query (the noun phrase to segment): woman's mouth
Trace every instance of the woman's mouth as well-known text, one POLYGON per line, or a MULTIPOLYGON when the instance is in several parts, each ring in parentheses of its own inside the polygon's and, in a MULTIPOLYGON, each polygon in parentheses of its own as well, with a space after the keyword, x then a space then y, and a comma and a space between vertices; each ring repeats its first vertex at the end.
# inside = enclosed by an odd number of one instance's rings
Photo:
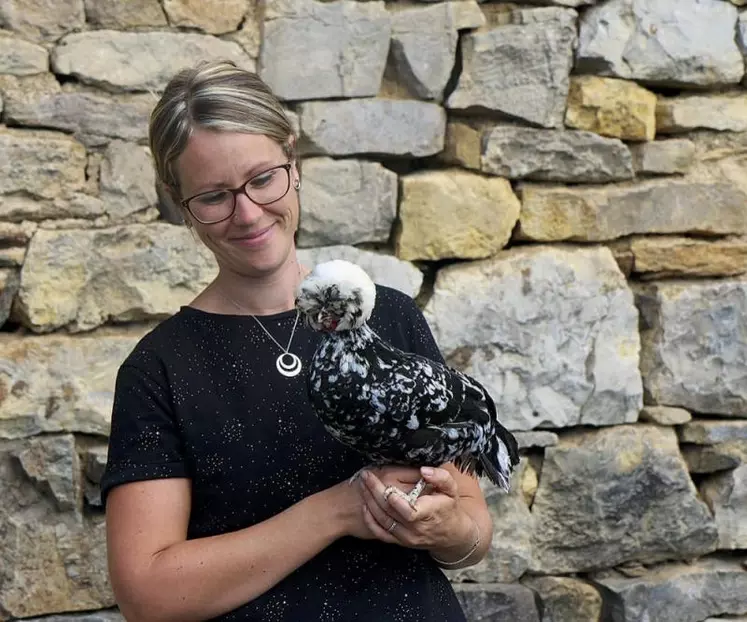
POLYGON ((245 247, 256 247, 265 243, 272 235, 274 231, 274 224, 242 236, 237 236, 230 239, 231 242, 245 247))

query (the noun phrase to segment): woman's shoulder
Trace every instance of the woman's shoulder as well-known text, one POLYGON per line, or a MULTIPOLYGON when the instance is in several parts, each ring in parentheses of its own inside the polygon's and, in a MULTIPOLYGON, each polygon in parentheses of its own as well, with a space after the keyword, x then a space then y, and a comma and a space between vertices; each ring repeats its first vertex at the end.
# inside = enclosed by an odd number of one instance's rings
POLYGON ((155 363, 157 365, 174 352, 180 340, 184 339, 190 330, 190 316, 189 307, 181 307, 177 312, 154 325, 142 335, 124 360, 121 366, 132 366, 142 368, 152 368, 155 363))
POLYGON ((376 290, 377 296, 374 311, 374 315, 394 316, 401 319, 403 314, 410 316, 416 316, 420 314, 420 310, 415 301, 411 296, 402 291, 386 285, 376 284, 376 290))

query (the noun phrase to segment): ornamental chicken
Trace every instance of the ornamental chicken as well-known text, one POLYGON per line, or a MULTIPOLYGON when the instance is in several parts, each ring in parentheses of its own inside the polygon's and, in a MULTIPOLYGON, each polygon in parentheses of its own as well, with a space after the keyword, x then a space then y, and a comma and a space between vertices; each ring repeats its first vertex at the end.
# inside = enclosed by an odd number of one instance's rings
MULTIPOLYGON (((356 265, 341 259, 318 264, 299 286, 295 304, 307 325, 325 334, 314 354, 307 377, 308 391, 312 407, 329 433, 339 441, 365 455, 372 465, 439 466, 450 461, 463 472, 487 477, 504 491, 508 491, 511 472, 520 460, 515 438, 498 421, 494 402, 484 387, 470 376, 419 355, 404 352, 383 341, 367 323, 375 306, 376 287, 365 271, 356 265)), ((413 505, 426 486, 422 478, 405 497, 413 505)))

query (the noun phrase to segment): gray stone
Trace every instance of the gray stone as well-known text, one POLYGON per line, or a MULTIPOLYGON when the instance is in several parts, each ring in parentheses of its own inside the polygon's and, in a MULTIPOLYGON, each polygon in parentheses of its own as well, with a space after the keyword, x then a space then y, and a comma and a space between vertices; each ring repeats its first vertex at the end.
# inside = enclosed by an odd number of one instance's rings
POLYGON ((107 436, 109 431, 114 385, 117 369, 147 329, 142 326, 115 332, 99 331, 73 338, 68 335, 20 336, 7 334, 0 337, 0 439, 15 439, 43 433, 69 432, 101 436, 107 436))
POLYGON ((366 154, 418 157, 433 155, 443 149, 446 121, 446 112, 435 103, 368 98, 344 101, 303 103, 300 107, 300 118, 303 146, 305 153, 338 156, 366 154))
POLYGON ((744 74, 744 63, 734 35, 737 22, 737 8, 721 0, 611 0, 589 8, 581 19, 576 70, 582 73, 620 77, 652 84, 672 86, 714 86, 739 83, 744 74))
POLYGON ((713 420, 700 419, 692 421, 679 427, 678 434, 680 441, 684 443, 692 443, 700 445, 713 445, 733 440, 740 440, 747 441, 747 421, 713 420))
POLYGON ((119 32, 111 30, 98 30, 67 35, 58 43, 52 54, 52 66, 55 73, 75 77, 83 82, 115 91, 160 91, 177 70, 193 66, 201 60, 228 59, 249 70, 254 70, 256 64, 237 43, 216 38, 212 36, 189 33, 161 32, 119 32))
POLYGON ((605 138, 591 132, 581 131, 551 131, 511 126, 498 126, 487 132, 484 137, 481 169, 485 172, 513 179, 522 179, 584 183, 602 183, 630 179, 634 176, 630 151, 623 142, 617 139, 605 138))
POLYGON ((77 615, 73 614, 69 615, 58 615, 46 616, 42 618, 28 618, 24 622, 126 622, 123 616, 117 610, 106 610, 96 612, 77 615))
POLYGON ((60 512, 79 510, 80 474, 79 461, 75 446, 75 441, 72 435, 39 437, 31 439, 26 447, 17 453, 16 457, 24 473, 43 494, 52 496, 60 512))
POLYGON ((574 249, 538 246, 499 253, 495 258, 451 266, 438 270, 433 294, 424 311, 447 361, 481 380, 495 400, 504 425, 513 430, 528 430, 539 427, 552 428, 580 425, 611 425, 636 421, 642 403, 642 389, 638 366, 639 339, 637 329, 638 317, 630 290, 610 251, 605 248, 574 249))
POLYGON ((162 224, 134 225, 87 231, 65 230, 55 231, 41 230, 36 233, 29 247, 22 275, 18 303, 19 319, 34 332, 46 332, 64 327, 72 331, 86 331, 108 322, 128 322, 151 319, 162 319, 176 312, 181 305, 186 304, 215 277, 216 267, 212 254, 193 238, 187 228, 162 224))
POLYGON ((0 222, 0 266, 15 268, 21 266, 25 257, 26 249, 27 245, 38 225, 33 222, 14 223, 6 222, 0 222))
POLYGON ((640 420, 655 423, 661 425, 671 425, 684 424, 692 420, 692 415, 685 409, 663 406, 644 406, 640 414, 640 420))
POLYGON ((55 40, 65 33, 82 28, 85 21, 84 1, 80 0, 3 0, 0 4, 0 24, 14 31, 21 33, 30 39, 42 39, 55 40))
POLYGON ((640 424, 575 433, 562 437, 558 445, 546 449, 542 472, 532 511, 535 522, 532 571, 544 574, 572 573, 607 568, 633 561, 649 563, 676 558, 687 559, 714 551, 717 544, 716 528, 707 507, 700 501, 679 452, 675 432, 670 428, 640 424))
POLYGON ((747 385, 744 381, 747 370, 747 342, 739 336, 747 333, 747 279, 735 280, 724 279, 687 282, 655 282, 639 288, 637 298, 643 329, 641 333, 642 342, 641 365, 645 389, 650 398, 650 403, 683 407, 692 412, 720 414, 728 416, 747 417, 747 385))
POLYGON ((710 616, 725 614, 742 614, 747 612, 747 574, 737 561, 729 559, 707 558, 691 564, 668 564, 657 567, 641 578, 600 578, 599 582, 611 591, 624 608, 624 615, 619 622, 700 622, 710 616))
POLYGON ((514 434, 520 449, 543 448, 553 446, 557 444, 559 439, 558 435, 554 432, 539 430, 534 431, 516 432, 514 434))
POLYGON ((523 586, 515 584, 456 584, 455 589, 456 593, 467 619, 473 622, 540 622, 540 617, 533 592, 529 589, 523 586))
POLYGON ((99 198, 77 192, 63 198, 45 200, 19 195, 0 196, 0 213, 5 220, 13 222, 19 222, 27 220, 41 221, 40 225, 52 229, 56 223, 63 228, 72 228, 66 223, 75 221, 77 227, 84 228, 95 226, 104 226, 95 219, 104 217, 105 211, 104 204, 99 198))
POLYGON ((84 465, 85 475, 87 479, 96 484, 100 484, 102 478, 104 474, 107 462, 108 448, 106 445, 97 445, 86 448, 84 465))
POLYGON ((364 269, 375 282, 396 289, 414 297, 419 293, 423 280, 423 273, 410 262, 403 261, 393 256, 348 246, 330 246, 310 249, 298 249, 299 262, 313 268, 315 264, 335 259, 341 259, 355 263, 364 269))
MULTIPOLYGON (((747 549, 747 464, 743 464, 735 468, 713 476, 704 481, 700 488, 701 494, 713 513, 719 535, 719 549, 747 549)), ((746 606, 744 611, 747 612, 747 601, 746 606)))
POLYGON ((684 174, 689 170, 694 160, 695 154, 695 145, 689 139, 671 139, 640 143, 630 146, 635 170, 637 174, 663 175, 684 174))
POLYGON ((112 221, 125 221, 129 215, 156 205, 157 200, 155 171, 149 149, 130 143, 115 140, 110 143, 104 154, 100 175, 101 198, 112 221))
POLYGON ((335 97, 363 97, 375 95, 379 90, 390 45, 391 28, 390 19, 383 2, 356 2, 347 0, 331 3, 318 2, 314 0, 271 0, 266 8, 260 59, 260 75, 280 98, 287 100, 320 99, 335 97))
POLYGON ((447 107, 456 110, 488 110, 544 127, 563 127, 570 74, 573 61, 573 50, 576 40, 576 14, 572 9, 542 8, 516 12, 515 23, 463 35, 462 44, 463 68, 456 88, 447 101, 447 107))
POLYGON ((452 9, 453 2, 445 2, 425 7, 413 7, 392 11, 392 44, 391 51, 396 69, 414 95, 424 99, 441 100, 444 90, 453 70, 458 38, 458 33, 452 9))
POLYGON ((0 32, 0 74, 10 74, 22 76, 36 74, 48 71, 49 64, 48 53, 44 47, 18 37, 7 36, 0 32))
POLYGON ((602 613, 604 605, 600 592, 586 581, 579 579, 567 577, 531 577, 523 580, 522 584, 539 593, 543 607, 542 622, 597 622, 602 619, 602 613))
POLYGON ((139 142, 146 142, 150 112, 153 107, 153 96, 140 94, 111 96, 104 93, 81 90, 62 90, 52 73, 19 79, 8 76, 0 76, 0 91, 6 99, 5 118, 8 123, 25 126, 55 129, 73 133, 74 137, 85 144, 102 144, 113 138, 139 142))
POLYGON ((485 558, 475 565, 463 569, 445 572, 452 582, 483 583, 509 583, 518 580, 529 568, 532 551, 531 546, 531 538, 533 522, 521 485, 527 465, 527 459, 523 458, 520 465, 511 476, 511 491, 507 494, 490 483, 481 479, 481 485, 493 522, 493 530, 491 546, 485 558))
POLYGON ((747 95, 741 92, 728 92, 719 94, 693 95, 685 95, 668 98, 658 98, 656 108, 656 127, 658 134, 673 134, 687 132, 697 129, 707 129, 720 131, 743 132, 747 130, 747 95))
POLYGON ((13 302, 20 286, 20 280, 19 271, 14 269, 0 269, 0 326, 2 326, 9 318, 13 302))
MULTIPOLYGON (((86 150, 81 144, 69 137, 59 133, 0 128, 0 195, 17 193, 30 198, 52 199, 67 196, 83 189, 85 182, 86 150)), ((8 210, 6 198, 0 196, 0 217, 7 217, 8 210)))
POLYGON ((311 158, 303 161, 303 181, 301 191, 302 213, 298 235, 299 246, 349 245, 364 242, 387 242, 397 213, 397 175, 378 163, 353 160, 334 160, 330 158, 311 158))
POLYGON ((690 472, 699 474, 712 473, 732 469, 747 463, 747 440, 741 440, 737 439, 711 445, 697 445, 681 444, 681 451, 690 472))
POLYGON ((123 29, 147 27, 161 27, 169 25, 159 0, 128 0, 124 3, 120 0, 85 0, 86 18, 88 22, 100 28, 115 29, 123 29))

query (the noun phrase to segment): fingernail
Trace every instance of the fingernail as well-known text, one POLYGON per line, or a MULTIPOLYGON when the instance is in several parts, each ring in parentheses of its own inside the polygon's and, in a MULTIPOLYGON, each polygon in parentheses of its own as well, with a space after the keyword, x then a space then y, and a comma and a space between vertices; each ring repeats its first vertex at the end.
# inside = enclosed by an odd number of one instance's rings
POLYGON ((370 475, 371 474, 367 471, 362 471, 361 476, 361 478, 365 481, 367 481, 369 479, 370 475))
POLYGON ((430 467, 421 467, 421 473, 426 476, 432 476, 434 473, 434 469, 430 467))

